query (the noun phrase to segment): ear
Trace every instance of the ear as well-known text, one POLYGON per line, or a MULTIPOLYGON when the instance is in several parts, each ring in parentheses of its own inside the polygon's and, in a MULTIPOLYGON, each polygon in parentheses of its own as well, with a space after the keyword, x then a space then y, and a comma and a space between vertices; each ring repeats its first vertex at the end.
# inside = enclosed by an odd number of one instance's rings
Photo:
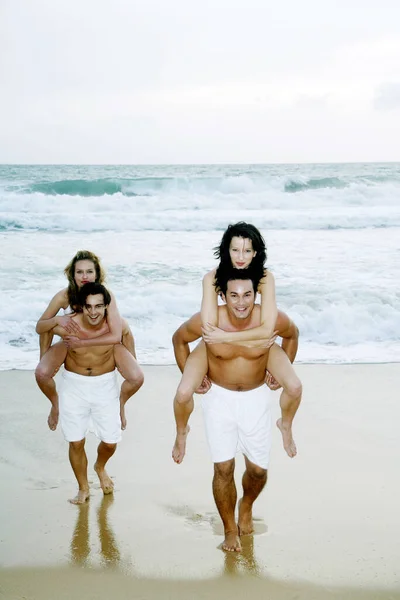
POLYGON ((221 291, 220 296, 225 304, 226 304, 226 298, 225 296, 221 291))
POLYGON ((254 251, 254 255, 253 258, 256 256, 257 252, 258 251, 254 251))

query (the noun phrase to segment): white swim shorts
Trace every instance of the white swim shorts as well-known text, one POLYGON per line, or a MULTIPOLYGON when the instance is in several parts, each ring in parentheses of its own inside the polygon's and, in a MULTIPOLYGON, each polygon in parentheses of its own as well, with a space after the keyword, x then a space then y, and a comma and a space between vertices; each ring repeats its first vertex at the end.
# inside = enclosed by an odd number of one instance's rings
POLYGON ((68 371, 64 369, 62 373, 62 379, 59 394, 59 406, 60 422, 66 441, 70 442, 82 440, 89 430, 93 430, 96 436, 106 443, 118 443, 121 439, 121 431, 119 389, 116 371, 97 376, 85 376, 68 371))
POLYGON ((233 459, 238 451, 242 452, 251 462, 267 470, 272 439, 271 422, 271 390, 265 385, 249 391, 231 391, 212 383, 212 387, 202 398, 203 413, 207 438, 213 463, 222 462, 233 459))

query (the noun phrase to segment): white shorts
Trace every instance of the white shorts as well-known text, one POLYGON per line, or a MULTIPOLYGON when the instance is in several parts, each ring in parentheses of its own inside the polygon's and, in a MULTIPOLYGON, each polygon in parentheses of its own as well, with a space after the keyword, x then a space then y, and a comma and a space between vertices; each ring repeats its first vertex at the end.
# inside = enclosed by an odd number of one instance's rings
POLYGON ((121 439, 121 431, 119 389, 117 378, 117 372, 115 371, 98 376, 85 376, 68 371, 64 369, 62 373, 62 378, 59 393, 59 406, 60 422, 66 441, 70 442, 82 440, 89 430, 93 430, 96 436, 106 443, 118 443, 121 439))
POLYGON ((212 387, 203 397, 203 413, 207 438, 213 463, 217 463, 231 460, 239 450, 254 464, 264 469, 268 467, 272 439, 271 422, 271 390, 265 385, 249 391, 231 391, 212 383, 212 387))

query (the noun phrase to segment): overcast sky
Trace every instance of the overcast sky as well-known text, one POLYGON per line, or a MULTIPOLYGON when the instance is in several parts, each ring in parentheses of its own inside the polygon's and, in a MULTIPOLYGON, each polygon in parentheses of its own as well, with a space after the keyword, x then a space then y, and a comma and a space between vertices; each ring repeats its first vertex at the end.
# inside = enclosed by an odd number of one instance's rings
POLYGON ((0 163, 204 163, 400 161, 400 0, 131 0, 0 0, 0 163))

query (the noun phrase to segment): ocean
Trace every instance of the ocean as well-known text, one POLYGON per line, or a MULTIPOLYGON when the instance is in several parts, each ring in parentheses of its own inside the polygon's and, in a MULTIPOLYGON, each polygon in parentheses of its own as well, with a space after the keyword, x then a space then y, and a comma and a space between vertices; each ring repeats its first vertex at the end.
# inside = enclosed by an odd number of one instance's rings
POLYGON ((258 226, 265 238, 268 251, 267 265, 275 275, 278 307, 287 312, 300 329, 299 362, 326 363, 400 362, 400 163, 373 164, 109 166, 57 165, 0 165, 0 294, 0 369, 33 369, 39 357, 35 324, 53 295, 67 284, 62 270, 78 249, 89 249, 100 256, 107 272, 107 285, 114 292, 121 313, 129 322, 135 337, 138 360, 144 364, 174 364, 171 336, 177 327, 200 308, 202 276, 217 264, 212 253, 228 224, 243 220, 258 226))

